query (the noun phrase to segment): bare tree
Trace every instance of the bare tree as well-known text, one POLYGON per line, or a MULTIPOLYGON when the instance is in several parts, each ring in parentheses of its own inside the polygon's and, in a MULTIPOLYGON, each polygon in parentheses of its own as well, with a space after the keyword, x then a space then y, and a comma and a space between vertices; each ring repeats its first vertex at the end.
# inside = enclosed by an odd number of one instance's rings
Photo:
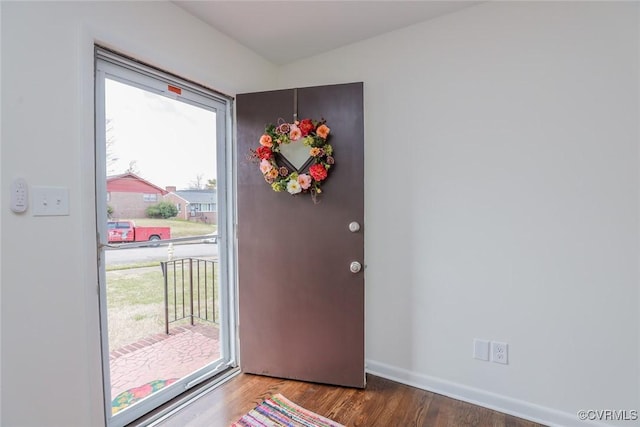
POLYGON ((137 175, 141 174, 137 165, 137 161, 135 160, 133 160, 129 162, 129 166, 128 167, 125 171, 125 173, 131 173, 137 175))
POLYGON ((108 118, 106 120, 106 163, 107 175, 112 175, 115 171, 115 165, 119 159, 115 152, 114 146, 116 141, 114 134, 114 129, 112 119, 108 118))
POLYGON ((202 174, 197 174, 195 179, 189 183, 189 189, 196 190, 200 190, 205 188, 204 179, 204 175, 202 174))

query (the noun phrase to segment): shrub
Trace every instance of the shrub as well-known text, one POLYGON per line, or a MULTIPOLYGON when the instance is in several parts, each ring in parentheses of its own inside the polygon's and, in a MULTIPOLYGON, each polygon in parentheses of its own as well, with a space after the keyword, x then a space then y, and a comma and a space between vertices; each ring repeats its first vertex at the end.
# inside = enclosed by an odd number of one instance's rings
POLYGON ((145 212, 148 218, 163 218, 165 219, 174 217, 178 214, 178 210, 176 206, 169 202, 160 202, 160 203, 148 207, 145 212))

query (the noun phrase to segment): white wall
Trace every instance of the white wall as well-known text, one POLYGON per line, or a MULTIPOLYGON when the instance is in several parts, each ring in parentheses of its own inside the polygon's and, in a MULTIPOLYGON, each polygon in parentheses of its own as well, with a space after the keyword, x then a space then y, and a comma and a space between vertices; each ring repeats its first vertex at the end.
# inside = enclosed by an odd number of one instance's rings
POLYGON ((266 61, 169 3, 153 2, 58 3, 4 2, 0 3, 1 15, 2 86, 1 173, 1 201, 9 198, 8 184, 13 177, 22 176, 32 185, 69 186, 71 216, 35 218, 2 210, 1 225, 2 270, 1 343, 2 347, 1 426, 96 426, 103 421, 96 284, 97 280, 95 240, 93 157, 93 43, 94 39, 133 56, 230 94, 274 86, 276 69, 266 61))
MULTIPOLYGON (((576 409, 640 409, 640 346, 638 274, 639 199, 638 194, 638 3, 546 3, 488 3, 282 68, 279 86, 288 87, 354 81, 365 81, 366 155, 367 358, 372 371, 521 415, 566 425, 574 423, 576 409), (507 341, 510 345, 510 365, 504 366, 470 359, 473 337, 507 341)), ((1 201, 8 200, 8 181, 18 175, 32 183, 70 187, 71 216, 40 218, 12 215, 2 202, 1 223, 1 426, 81 426, 101 424, 101 401, 93 214, 92 116, 93 112, 92 45, 94 38, 134 56, 231 94, 275 87, 276 68, 168 3, 1 3, 1 201)))
MULTIPOLYGON (((0 226, 0 424, 2 419, 2 343, 2 288, 1 284, 2 272, 2 250, 1 239, 2 231, 0 226)), ((2 137, 1 139, 2 131, 2 115, 0 114, 0 166, 2 159, 2 137)), ((0 196, 0 224, 1 223, 3 204, 3 198, 0 196)), ((0 55, 0 82, 2 78, 2 55, 0 55)), ((2 86, 0 83, 0 100, 2 99, 2 86)), ((2 188, 3 181, 0 173, 0 188, 2 188)), ((0 24, 2 17, 2 9, 0 6, 0 24)), ((0 47, 2 42, 2 36, 0 30, 0 47)), ((0 111, 1 113, 1 104, 0 106, 0 111)))
POLYGON ((534 419, 561 425, 577 425, 577 409, 640 410, 638 254, 639 220, 638 96, 639 22, 638 3, 577 2, 487 3, 284 67, 280 75, 280 86, 287 87, 365 81, 366 175, 366 286, 367 358, 370 371, 534 419), (508 367, 471 359, 473 337, 508 342, 511 355, 508 367))

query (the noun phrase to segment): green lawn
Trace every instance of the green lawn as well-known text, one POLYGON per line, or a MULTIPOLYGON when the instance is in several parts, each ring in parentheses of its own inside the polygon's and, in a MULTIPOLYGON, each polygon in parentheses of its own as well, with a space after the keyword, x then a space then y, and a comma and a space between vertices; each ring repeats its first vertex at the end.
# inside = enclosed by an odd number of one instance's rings
MULTIPOLYGON (((107 266, 107 294, 109 342, 110 351, 139 340, 147 336, 164 332, 164 279, 159 262, 124 265, 107 266)), ((133 219, 137 226, 167 226, 171 228, 171 237, 175 238, 204 235, 216 232, 217 226, 213 225, 176 219, 146 219, 133 219)), ((173 301, 173 288, 169 286, 169 300, 173 301)), ((206 276, 210 284, 213 279, 213 275, 208 271, 206 276)), ((182 313, 182 300, 180 299, 176 308, 182 313)), ((182 281, 182 271, 178 269, 178 282, 182 281)), ((171 315, 175 311, 172 303, 170 307, 171 315)), ((190 299, 187 293, 185 304, 190 299)), ((176 324, 186 324, 185 320, 176 324)), ((188 271, 185 272, 188 284, 188 271)), ((216 286, 218 280, 216 276, 216 286)))
POLYGON ((171 228, 171 237, 175 238, 204 235, 216 232, 218 226, 214 224, 208 224, 177 219, 156 219, 144 218, 142 219, 133 219, 133 220, 137 226, 167 226, 171 228))
POLYGON ((163 276, 160 266, 157 262, 155 267, 133 268, 107 271, 107 294, 109 343, 110 351, 135 342, 143 337, 163 332, 164 328, 164 299, 163 276))
MULTIPOLYGON (((159 262, 153 266, 115 269, 116 265, 106 273, 107 281, 107 295, 109 343, 110 351, 132 343, 151 335, 164 333, 164 279, 159 262)), ((169 281, 170 321, 176 311, 180 317, 184 307, 185 312, 189 312, 190 299, 188 286, 189 282, 189 275, 187 267, 184 272, 186 290, 183 307, 181 286, 183 274, 181 267, 178 263, 175 270, 177 295, 174 299, 174 273, 172 268, 169 274, 169 281)), ((218 277, 209 268, 206 273, 206 279, 209 286, 206 295, 208 312, 211 313, 212 304, 218 306, 219 286, 218 277), (211 285, 215 281, 215 303, 211 294, 211 285)), ((201 311, 204 310, 205 293, 204 288, 204 267, 200 271, 201 285, 198 290, 197 270, 194 265, 194 296, 200 293, 201 311)), ((187 324, 189 320, 183 320, 171 325, 187 324)), ((215 321, 219 321, 219 314, 216 308, 215 321)), ((194 312, 198 313, 197 301, 194 305, 194 312)))

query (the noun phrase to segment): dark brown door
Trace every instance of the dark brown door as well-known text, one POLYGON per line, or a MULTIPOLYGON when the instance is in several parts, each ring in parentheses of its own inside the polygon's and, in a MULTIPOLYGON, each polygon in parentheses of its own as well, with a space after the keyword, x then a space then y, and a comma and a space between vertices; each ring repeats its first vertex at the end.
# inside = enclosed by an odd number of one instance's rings
POLYGON ((349 266, 354 260, 364 265, 364 174, 363 83, 304 88, 285 90, 237 95, 238 148, 239 330, 241 367, 244 372, 315 382, 364 388, 364 272, 352 273, 349 266), (330 131, 329 143, 333 146, 335 162, 318 198, 319 203, 314 204, 309 194, 290 195, 286 192, 275 193, 263 177, 256 163, 246 159, 250 149, 256 149, 267 124, 277 122, 279 118, 291 123, 294 113, 294 96, 297 100, 298 118, 325 119, 330 131), (349 224, 354 221, 362 225, 358 232, 350 231, 349 224))

